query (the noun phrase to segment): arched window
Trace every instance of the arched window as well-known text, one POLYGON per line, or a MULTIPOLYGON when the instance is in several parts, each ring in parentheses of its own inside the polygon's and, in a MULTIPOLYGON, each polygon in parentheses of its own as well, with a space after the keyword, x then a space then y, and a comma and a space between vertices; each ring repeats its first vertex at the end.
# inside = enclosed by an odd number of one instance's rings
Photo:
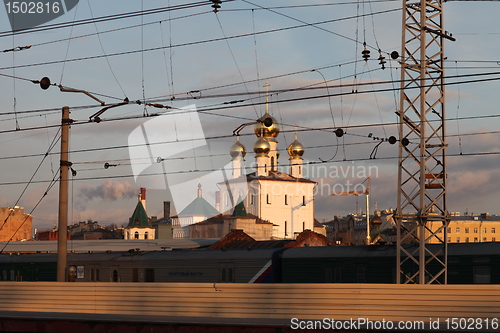
POLYGON ((274 157, 275 156, 271 156, 271 170, 274 171, 275 169, 274 164, 275 166, 274 157))
POLYGON ((144 239, 148 239, 148 233, 147 230, 144 234, 144 239))
POLYGON ((137 230, 134 234, 134 238, 137 239, 139 239, 139 234, 137 230))

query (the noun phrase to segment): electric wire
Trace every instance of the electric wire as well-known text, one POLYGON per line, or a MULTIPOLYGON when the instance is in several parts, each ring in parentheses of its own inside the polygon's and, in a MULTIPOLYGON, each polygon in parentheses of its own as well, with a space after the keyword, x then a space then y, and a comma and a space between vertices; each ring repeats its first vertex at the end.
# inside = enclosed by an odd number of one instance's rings
MULTIPOLYGON (((267 34, 289 30, 335 22, 351 19, 356 17, 347 17, 338 19, 334 19, 313 23, 308 23, 289 27, 279 28, 256 32, 255 35, 267 34)), ((251 37, 255 34, 253 32, 219 38, 215 38, 199 41, 189 42, 172 45, 171 48, 182 47, 227 40, 231 39, 249 37, 251 37)), ((106 56, 110 57, 133 54, 141 52, 148 52, 161 50, 163 46, 155 47, 145 49, 124 51, 122 52, 111 53, 106 56)), ((50 61, 20 65, 17 65, 16 68, 21 68, 32 67, 55 64, 62 62, 61 60, 53 60, 55 61, 50 61)), ((97 55, 93 56, 81 57, 67 60, 67 62, 72 62, 97 59, 105 57, 103 55, 97 55)), ((402 10, 398 7, 397 9, 393 9, 381 11, 373 14, 383 14, 402 10)), ((1 67, 0 70, 12 69, 12 66, 8 67, 1 67)))
MULTIPOLYGON (((206 6, 206 2, 204 1, 174 6, 172 7, 163 7, 147 10, 143 12, 141 11, 136 11, 99 17, 92 19, 84 19, 76 21, 45 25, 28 28, 14 32, 10 31, 6 31, 0 32, 0 38, 7 36, 25 34, 37 32, 44 32, 57 29, 89 24, 93 24, 94 22, 105 22, 129 18, 139 16, 155 14, 159 14, 165 12, 177 10, 188 9, 197 7, 206 6)), ((237 0, 225 0, 225 2, 231 2, 237 0)))
MULTIPOLYGON (((26 184, 24 188, 13 206, 14 207, 16 207, 21 199, 24 195, 29 186, 33 181, 34 178, 38 172, 40 168, 52 149, 53 149, 59 140, 60 139, 59 134, 59 130, 54 137, 52 142, 49 146, 46 152, 35 170, 28 182, 24 183, 26 184)), ((0 227, 0 231, 3 229, 11 215, 13 210, 9 210, 9 213, 5 219, 0 227)))

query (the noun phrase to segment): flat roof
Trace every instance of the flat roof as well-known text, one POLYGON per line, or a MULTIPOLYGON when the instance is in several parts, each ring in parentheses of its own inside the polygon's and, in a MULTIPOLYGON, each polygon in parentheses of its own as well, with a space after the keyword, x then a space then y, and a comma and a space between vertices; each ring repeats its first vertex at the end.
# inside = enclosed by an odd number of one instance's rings
MULTIPOLYGON (((173 249, 193 249, 207 247, 219 240, 214 238, 212 239, 158 239, 136 240, 113 239, 99 240, 67 240, 67 251, 80 253, 85 252, 127 251, 131 249, 140 249, 140 251, 157 251, 173 249)), ((0 249, 3 249, 3 253, 16 252, 32 252, 53 253, 57 253, 57 241, 18 241, 11 242, 6 246, 7 242, 0 242, 0 249)))

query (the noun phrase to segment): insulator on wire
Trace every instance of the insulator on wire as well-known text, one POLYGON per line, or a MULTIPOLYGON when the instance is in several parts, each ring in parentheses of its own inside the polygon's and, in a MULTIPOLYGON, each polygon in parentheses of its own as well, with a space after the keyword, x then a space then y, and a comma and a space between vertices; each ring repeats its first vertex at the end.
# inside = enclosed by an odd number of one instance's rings
POLYGON ((217 13, 219 8, 220 8, 220 4, 223 2, 220 0, 211 0, 213 3, 214 4, 210 7, 214 8, 213 12, 216 13, 217 13))
POLYGON ((380 50, 379 51, 379 57, 378 59, 382 69, 384 70, 385 69, 385 65, 386 63, 385 58, 382 54, 380 50))
POLYGON ((362 52, 362 56, 365 61, 367 61, 370 56, 370 52, 366 47, 366 43, 363 43, 364 49, 362 52))

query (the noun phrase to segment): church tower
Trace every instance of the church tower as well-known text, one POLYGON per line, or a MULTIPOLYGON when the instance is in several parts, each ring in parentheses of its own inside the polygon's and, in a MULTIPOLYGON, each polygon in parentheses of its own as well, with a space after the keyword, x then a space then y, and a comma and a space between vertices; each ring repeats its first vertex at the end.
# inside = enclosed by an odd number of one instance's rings
POLYGON ((287 151, 290 157, 289 162, 290 160, 290 176, 297 178, 303 178, 303 161, 302 157, 304 153, 304 148, 302 144, 297 140, 297 132, 295 132, 295 140, 288 146, 287 151))
POLYGON ((268 142, 269 146, 269 150, 267 154, 268 160, 261 159, 256 161, 258 169, 266 165, 265 172, 267 176, 268 171, 278 171, 278 163, 279 153, 277 147, 278 142, 276 139, 280 132, 280 127, 276 119, 269 114, 268 95, 268 90, 267 90, 270 85, 266 82, 266 107, 265 114, 259 118, 257 123, 254 127, 254 131, 255 135, 259 138, 255 144, 254 151, 258 154, 255 150, 258 147, 265 145, 262 140, 263 139, 268 142), (269 117, 272 121, 272 126, 266 126, 263 122, 269 117))
POLYGON ((232 178, 235 179, 240 178, 242 175, 242 170, 243 166, 244 158, 246 155, 246 150, 243 144, 240 143, 239 136, 238 136, 236 141, 230 149, 230 155, 232 159, 232 178))

